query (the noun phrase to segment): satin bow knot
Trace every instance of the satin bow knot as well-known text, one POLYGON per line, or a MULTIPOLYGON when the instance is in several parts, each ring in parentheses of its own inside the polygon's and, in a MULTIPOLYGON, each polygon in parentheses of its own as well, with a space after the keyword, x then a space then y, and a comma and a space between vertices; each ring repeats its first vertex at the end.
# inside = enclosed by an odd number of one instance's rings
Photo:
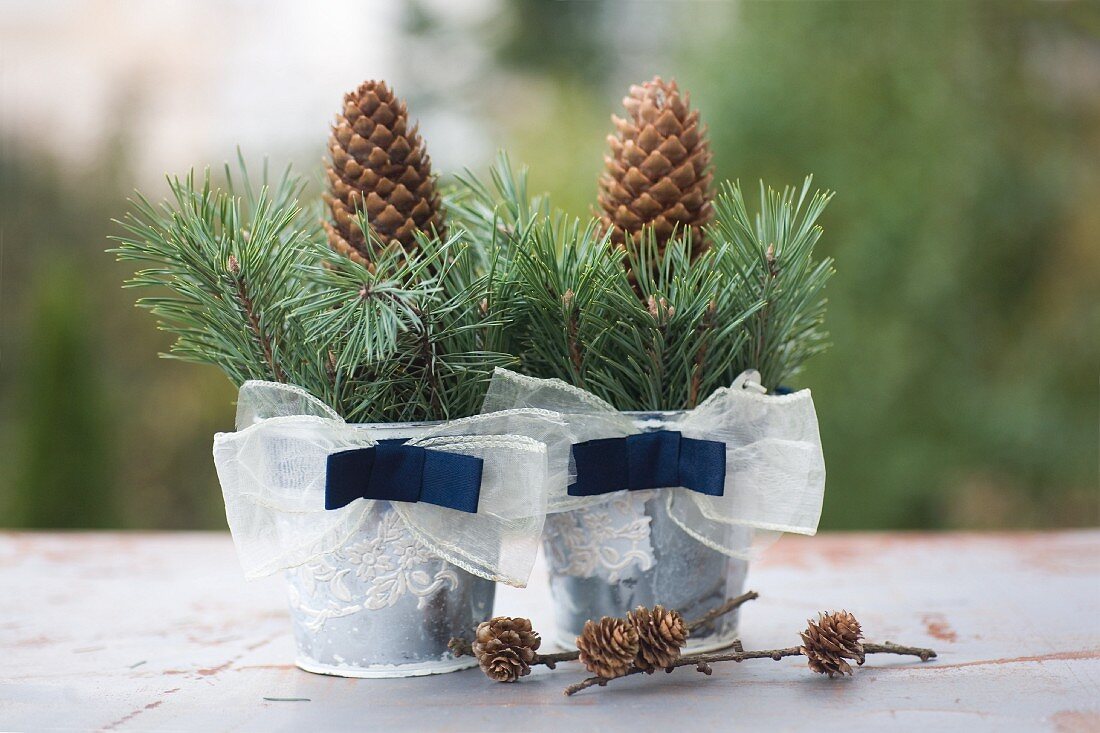
POLYGON ((572 448, 577 476, 575 482, 567 488, 570 496, 593 496, 624 490, 634 491, 657 488, 684 487, 709 496, 723 496, 726 468, 725 446, 722 442, 685 438, 678 431, 661 430, 615 438, 597 439, 575 444, 572 448))
POLYGON ((325 495, 325 509, 330 510, 339 509, 360 498, 411 503, 422 502, 469 513, 477 513, 484 460, 477 457, 407 445, 403 439, 379 441, 378 445, 332 453, 327 457, 325 495))
MULTIPOLYGON (((825 483, 825 468, 815 408, 809 389, 785 395, 767 394, 756 370, 748 370, 689 410, 673 413, 625 413, 593 394, 561 380, 536 378, 499 368, 495 370, 481 410, 486 416, 510 409, 547 409, 559 414, 567 426, 570 442, 564 445, 550 444, 551 454, 570 466, 570 479, 548 494, 548 511, 554 513, 611 507, 608 511, 623 515, 616 503, 630 505, 608 495, 616 492, 646 489, 668 489, 661 496, 668 519, 694 540, 732 557, 749 558, 780 532, 814 535, 820 515, 825 483)), ((589 521, 584 513, 567 518, 568 527, 579 526, 589 521)), ((627 527, 645 537, 648 517, 627 527)))

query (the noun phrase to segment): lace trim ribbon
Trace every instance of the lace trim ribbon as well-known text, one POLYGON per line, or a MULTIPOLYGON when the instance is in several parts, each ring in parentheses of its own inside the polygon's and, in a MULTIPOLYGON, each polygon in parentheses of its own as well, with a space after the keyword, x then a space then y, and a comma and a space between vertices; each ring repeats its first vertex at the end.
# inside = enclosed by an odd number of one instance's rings
MULTIPOLYGON (((721 491, 702 492, 671 481, 659 487, 667 494, 669 515, 684 531, 707 546, 731 556, 744 558, 753 554, 745 545, 746 527, 761 537, 781 532, 815 535, 820 516, 825 482, 825 469, 815 408, 809 389, 785 395, 768 395, 759 384, 759 374, 750 370, 739 376, 730 387, 717 390, 692 411, 662 414, 659 427, 666 432, 679 432, 685 439, 721 443, 725 461, 721 491)), ((645 432, 631 418, 595 396, 556 379, 537 379, 498 368, 494 373, 481 413, 518 408, 551 409, 561 417, 574 437, 573 446, 549 443, 554 462, 568 462, 571 478, 584 482, 584 475, 578 477, 576 446, 591 441, 623 438, 645 432)), ((589 507, 608 501, 611 494, 576 496, 555 483, 548 498, 548 512, 558 512, 589 507)), ((620 486, 630 486, 630 478, 623 475, 620 486)), ((607 489, 608 479, 604 475, 599 484, 607 489)))
POLYGON ((308 563, 340 550, 379 506, 391 505, 408 531, 436 555, 476 575, 517 586, 525 585, 533 564, 545 518, 547 498, 552 489, 569 483, 568 462, 554 461, 547 444, 567 444, 572 440, 560 415, 545 409, 515 409, 423 426, 405 442, 406 447, 459 456, 482 465, 475 513, 421 501, 416 503, 352 497, 336 509, 325 510, 327 464, 331 455, 373 448, 381 443, 369 426, 349 425, 319 400, 297 386, 249 380, 239 391, 236 431, 215 435, 213 454, 225 502, 228 522, 246 577, 255 578, 308 563))

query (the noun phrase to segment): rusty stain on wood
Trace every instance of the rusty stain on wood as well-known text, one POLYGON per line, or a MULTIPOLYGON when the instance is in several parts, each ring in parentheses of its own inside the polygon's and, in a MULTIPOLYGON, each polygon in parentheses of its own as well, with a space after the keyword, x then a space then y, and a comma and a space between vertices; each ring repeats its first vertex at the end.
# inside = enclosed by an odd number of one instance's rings
POLYGON ((1056 713, 1051 719, 1058 733, 1095 733, 1100 730, 1100 711, 1094 710, 1066 710, 1056 713))
POLYGON ((957 633, 951 628, 943 614, 925 614, 922 619, 928 634, 933 637, 940 640, 953 643, 957 641, 957 633))
POLYGON ((1089 650, 1054 652, 1046 654, 978 660, 949 664, 939 664, 935 666, 940 669, 952 669, 977 666, 993 666, 1028 663, 1040 663, 1049 661, 1072 660, 1100 660, 1100 649, 1091 649, 1089 650))
MULTIPOLYGON (((353 680, 312 675, 296 669, 283 585, 277 577, 253 583, 243 581, 228 535, 216 533, 0 533, 0 585, 21 590, 0 597, 0 730, 297 729, 389 729, 562 731, 624 728, 678 730, 690 714, 693 729, 730 730, 732 720, 743 728, 877 730, 887 728, 1100 731, 1100 530, 1044 533, 856 533, 784 538, 750 570, 749 585, 762 596, 742 613, 742 635, 747 648, 775 648, 797 643, 797 632, 816 611, 847 608, 859 616, 871 641, 895 640, 935 648, 941 657, 929 665, 874 656, 852 679, 831 681, 811 675, 798 658, 755 665, 715 665, 713 677, 665 675, 626 681, 590 696, 565 699, 560 690, 585 676, 574 664, 539 670, 516 685, 493 686, 476 670, 436 677, 395 680, 353 680), (312 704, 275 704, 262 698, 311 699, 312 704)), ((546 637, 552 629, 544 568, 540 567, 527 590, 500 588, 497 611, 530 617, 546 637)))
POLYGON ((154 701, 134 710, 121 718, 103 727, 103 730, 111 730, 116 729, 123 724, 127 723, 139 715, 145 712, 156 708, 163 704, 163 701, 154 701))
POLYGON ((228 669, 232 666, 232 660, 231 660, 215 667, 196 670, 196 673, 201 676, 212 676, 228 669))

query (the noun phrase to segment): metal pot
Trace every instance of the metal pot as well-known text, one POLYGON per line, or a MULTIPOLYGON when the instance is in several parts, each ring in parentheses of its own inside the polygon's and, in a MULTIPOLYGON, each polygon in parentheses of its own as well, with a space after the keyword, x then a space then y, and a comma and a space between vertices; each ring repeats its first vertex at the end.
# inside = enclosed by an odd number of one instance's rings
MULTIPOLYGON (((550 572, 550 581, 559 645, 572 648, 586 621, 612 615, 620 617, 639 605, 650 607, 657 604, 679 610, 688 621, 722 604, 726 598, 742 594, 748 564, 708 548, 688 535, 673 522, 666 511, 667 494, 664 490, 621 492, 602 504, 549 516, 544 541, 550 572)), ((715 650, 729 645, 737 638, 739 614, 736 610, 691 634, 686 649, 693 652, 715 650)), ((682 412, 629 413, 642 432, 673 429, 682 412)))
MULTIPOLYGON (((296 664, 305 671, 348 677, 373 678, 416 676, 452 672, 477 665, 472 657, 453 657, 446 644, 454 636, 466 636, 492 613, 496 583, 473 575, 431 553, 411 535, 388 502, 379 502, 368 521, 340 550, 287 572, 290 611, 298 652, 296 664)), ((365 426, 375 439, 418 437, 431 423, 398 423, 365 426)))

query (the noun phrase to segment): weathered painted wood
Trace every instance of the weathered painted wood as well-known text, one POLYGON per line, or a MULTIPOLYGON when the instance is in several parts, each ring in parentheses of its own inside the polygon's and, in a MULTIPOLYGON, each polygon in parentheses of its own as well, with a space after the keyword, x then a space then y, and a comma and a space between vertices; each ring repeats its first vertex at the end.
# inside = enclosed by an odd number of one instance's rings
MULTIPOLYGON (((941 657, 930 663, 876 655, 853 678, 832 680, 810 674, 798 659, 717 665, 711 678, 689 670, 625 680, 566 699, 560 690, 585 675, 573 663, 538 672, 516 685, 493 685, 476 670, 438 677, 397 680, 351 680, 311 675, 296 669, 280 580, 244 583, 228 536, 219 534, 0 534, 0 730, 338 730, 723 731, 741 728, 832 730, 924 729, 1100 731, 1100 531, 1011 534, 856 534, 782 539, 750 574, 749 586, 762 594, 743 611, 743 637, 746 649, 793 645, 806 619, 816 611, 845 607, 861 618, 869 639, 935 646, 941 657), (309 701, 271 701, 264 698, 305 698, 309 701)), ((502 589, 497 612, 532 617, 537 627, 549 628, 545 575, 541 569, 528 590, 502 589)))

